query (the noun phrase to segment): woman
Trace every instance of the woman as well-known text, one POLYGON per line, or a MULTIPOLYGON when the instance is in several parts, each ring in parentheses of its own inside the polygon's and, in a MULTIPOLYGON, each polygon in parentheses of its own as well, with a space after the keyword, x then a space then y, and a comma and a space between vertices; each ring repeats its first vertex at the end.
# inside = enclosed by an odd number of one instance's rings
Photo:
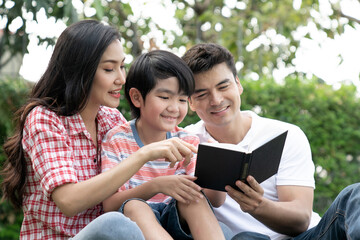
POLYGON ((24 215, 20 236, 21 239, 101 239, 143 239, 143 235, 135 223, 118 212, 103 213, 101 202, 110 196, 148 161, 163 157, 172 162, 181 161, 184 157, 189 160, 192 152, 196 151, 193 146, 176 140, 168 143, 167 148, 162 145, 149 145, 131 156, 125 161, 109 171, 100 174, 101 159, 100 146, 102 138, 109 129, 127 120, 115 109, 119 105, 120 91, 126 79, 124 64, 125 56, 120 40, 119 34, 115 29, 93 20, 84 20, 70 26, 60 35, 46 71, 34 88, 27 103, 17 112, 18 124, 15 133, 3 146, 8 158, 2 173, 4 179, 2 184, 4 197, 9 199, 16 207, 22 207, 24 215))

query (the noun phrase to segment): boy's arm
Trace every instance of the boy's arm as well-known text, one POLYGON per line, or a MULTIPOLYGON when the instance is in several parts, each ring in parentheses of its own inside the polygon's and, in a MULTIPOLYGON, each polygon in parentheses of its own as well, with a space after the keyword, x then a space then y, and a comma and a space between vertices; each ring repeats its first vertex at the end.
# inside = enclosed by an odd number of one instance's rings
POLYGON ((105 212, 113 211, 117 211, 122 205, 126 200, 133 198, 139 198, 145 200, 147 200, 151 198, 158 193, 154 187, 151 185, 153 185, 151 181, 148 182, 134 188, 116 192, 111 196, 105 200, 103 202, 103 207, 105 212))
POLYGON ((148 200, 158 193, 162 193, 166 195, 170 196, 174 198, 178 201, 185 203, 191 201, 195 201, 203 197, 200 192, 201 188, 192 181, 196 178, 195 177, 184 175, 172 175, 166 176, 157 177, 132 189, 128 189, 118 192, 114 194, 103 202, 104 211, 115 211, 119 209, 124 202, 128 199, 135 198, 139 198, 144 200, 148 200))
MULTIPOLYGON (((127 159, 121 160, 114 150, 122 148, 119 145, 113 144, 113 141, 106 142, 106 138, 103 143, 102 160, 102 166, 103 170, 109 169, 117 165, 121 165, 125 163, 130 164, 132 162, 128 162, 129 158, 135 158, 132 156, 141 153, 147 157, 148 161, 163 158, 167 161, 171 162, 170 166, 174 165, 177 162, 187 165, 190 161, 191 158, 197 151, 196 147, 178 138, 172 138, 170 139, 153 143, 145 146, 141 148, 127 159)), ((132 189, 115 193, 107 199, 103 201, 105 211, 118 210, 124 201, 131 198, 141 198, 147 200, 154 196, 156 193, 162 192, 157 186, 156 181, 149 181, 147 183, 132 189)))

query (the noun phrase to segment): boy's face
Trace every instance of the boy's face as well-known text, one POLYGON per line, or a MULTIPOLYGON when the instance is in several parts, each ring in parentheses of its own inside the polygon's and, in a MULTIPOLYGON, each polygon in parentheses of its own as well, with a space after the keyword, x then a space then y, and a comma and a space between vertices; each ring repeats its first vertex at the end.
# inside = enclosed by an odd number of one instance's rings
POLYGON ((148 93, 146 97, 145 102, 141 101, 140 110, 140 120, 142 123, 142 125, 152 129, 165 132, 173 130, 178 124, 182 122, 187 113, 188 107, 187 100, 188 96, 183 93, 179 92, 179 88, 178 79, 175 77, 170 77, 170 78, 158 80, 154 88, 148 93))
POLYGON ((204 121, 207 126, 221 127, 234 122, 239 115, 241 102, 240 96, 243 90, 238 78, 235 79, 233 74, 227 66, 226 63, 222 63, 216 65, 208 71, 201 73, 195 75, 195 92, 190 99, 190 108, 197 113, 200 118, 204 121))

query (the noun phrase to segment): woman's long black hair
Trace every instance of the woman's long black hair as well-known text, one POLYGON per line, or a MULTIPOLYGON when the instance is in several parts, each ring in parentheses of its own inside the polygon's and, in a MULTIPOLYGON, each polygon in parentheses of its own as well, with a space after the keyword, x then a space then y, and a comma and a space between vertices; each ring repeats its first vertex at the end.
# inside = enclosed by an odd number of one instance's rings
POLYGON ((3 179, 2 185, 3 197, 9 200, 15 207, 20 208, 22 205, 27 173, 26 168, 27 168, 22 147, 22 133, 27 115, 35 107, 41 105, 53 111, 58 115, 67 116, 73 115, 80 112, 85 107, 88 100, 94 77, 100 60, 107 47, 115 40, 120 38, 119 32, 115 29, 111 27, 94 20, 83 20, 72 25, 65 29, 57 41, 46 71, 34 87, 26 104, 19 109, 15 115, 17 123, 14 135, 7 140, 4 145, 4 150, 7 156, 7 159, 1 172, 3 179))

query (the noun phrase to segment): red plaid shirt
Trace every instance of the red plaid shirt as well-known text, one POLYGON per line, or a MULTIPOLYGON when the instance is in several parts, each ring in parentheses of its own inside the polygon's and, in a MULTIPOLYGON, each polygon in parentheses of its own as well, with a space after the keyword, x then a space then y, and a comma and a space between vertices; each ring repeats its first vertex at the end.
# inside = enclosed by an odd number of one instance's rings
MULTIPOLYGON (((61 213, 59 209, 51 199, 52 191, 57 187, 66 183, 74 183, 84 181, 100 173, 101 169, 98 151, 93 143, 89 132, 88 132, 80 115, 78 114, 71 116, 58 116, 53 112, 43 107, 38 106, 32 110, 27 117, 23 132, 23 139, 22 143, 25 154, 28 175, 26 181, 26 185, 23 204, 24 217, 21 229, 20 239, 67 239, 75 235, 89 223, 103 212, 101 203, 73 217, 67 217, 61 213)), ((97 115, 98 127, 98 146, 100 146, 102 139, 108 130, 119 124, 126 122, 125 118, 121 114, 118 110, 105 107, 101 107, 97 115)))

